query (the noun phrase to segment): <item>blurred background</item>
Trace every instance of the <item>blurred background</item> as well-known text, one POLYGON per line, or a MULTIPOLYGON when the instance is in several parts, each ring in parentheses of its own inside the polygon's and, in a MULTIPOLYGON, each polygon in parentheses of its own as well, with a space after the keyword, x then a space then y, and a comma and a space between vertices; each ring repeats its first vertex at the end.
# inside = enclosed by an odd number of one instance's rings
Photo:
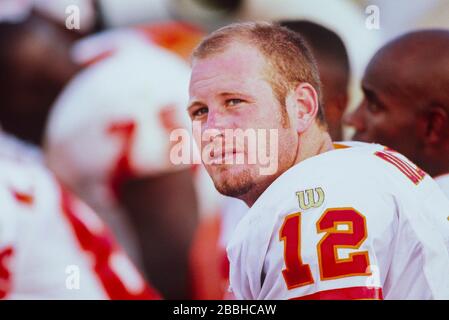
POLYGON ((342 39, 347 47, 351 65, 351 93, 350 108, 356 105, 360 96, 358 81, 369 59, 378 48, 393 38, 410 30, 426 28, 449 27, 449 2, 444 0, 345 0, 341 1, 323 0, 312 1, 304 0, 191 0, 130 0, 125 2, 118 0, 0 0, 0 20, 20 19, 33 5, 37 11, 64 25, 69 15, 65 8, 75 4, 80 10, 80 36, 95 33, 100 31, 151 23, 149 24, 171 21, 183 21, 199 27, 205 34, 231 22, 250 20, 266 20, 273 21, 285 19, 303 19, 316 22, 336 32, 342 39), (378 28, 368 29, 365 22, 374 15, 370 6, 376 6, 378 10, 378 28))
MULTIPOLYGON (((337 120, 339 126, 342 114, 354 109, 361 100, 360 81, 367 63, 376 51, 389 40, 408 31, 420 28, 449 28, 449 1, 437 0, 177 0, 0 0, 0 121, 3 133, 20 141, 28 150, 37 149, 42 152, 46 163, 59 179, 87 202, 109 225, 123 247, 148 280, 167 298, 218 299, 226 296, 227 263, 224 251, 229 234, 246 208, 242 203, 232 201, 217 194, 210 180, 200 166, 175 166, 167 160, 171 144, 169 137, 171 129, 190 126, 185 111, 189 73, 189 55, 204 35, 231 22, 254 20, 277 21, 308 21, 330 30, 340 38, 347 52, 346 74, 347 94, 337 120)), ((351 131, 343 126, 343 134, 337 138, 350 139, 351 131)))

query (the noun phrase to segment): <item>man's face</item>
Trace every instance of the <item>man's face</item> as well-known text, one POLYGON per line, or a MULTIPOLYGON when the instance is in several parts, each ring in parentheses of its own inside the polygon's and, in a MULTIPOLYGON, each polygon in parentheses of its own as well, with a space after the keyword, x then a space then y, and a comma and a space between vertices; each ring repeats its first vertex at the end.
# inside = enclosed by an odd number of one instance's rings
POLYGON ((364 94, 364 98, 359 107, 346 118, 346 124, 355 127, 355 133, 352 139, 358 141, 379 143, 394 149, 402 153, 412 159, 416 158, 419 148, 415 127, 416 123, 416 112, 411 106, 401 98, 393 88, 397 87, 399 76, 393 77, 393 68, 386 63, 381 62, 377 59, 370 63, 362 81, 362 89, 364 94))
MULTIPOLYGON (((231 43, 225 51, 203 59, 198 59, 194 61, 190 85, 190 100, 188 111, 192 121, 199 121, 201 125, 201 131, 203 135, 212 129, 222 134, 226 129, 254 130, 265 133, 267 144, 257 145, 258 150, 261 146, 266 152, 277 143, 276 158, 277 162, 276 170, 273 174, 267 175, 260 174, 261 165, 259 161, 255 163, 247 163, 254 150, 247 139, 230 147, 226 141, 222 154, 210 153, 213 159, 220 159, 231 160, 233 164, 217 163, 204 163, 218 191, 226 195, 238 197, 247 193, 255 188, 266 187, 278 176, 284 171, 293 165, 297 149, 298 137, 295 129, 291 128, 286 113, 282 111, 284 107, 277 100, 271 86, 265 77, 267 67, 265 58, 255 47, 242 43, 231 43), (275 129, 277 133, 276 142, 270 139, 269 129, 275 129), (237 155, 243 155, 245 160, 244 164, 235 164, 237 155)), ((199 141, 201 137, 196 136, 195 139, 203 154, 206 146, 205 140, 199 141)), ((218 135, 209 139, 214 143, 223 144, 218 135)))

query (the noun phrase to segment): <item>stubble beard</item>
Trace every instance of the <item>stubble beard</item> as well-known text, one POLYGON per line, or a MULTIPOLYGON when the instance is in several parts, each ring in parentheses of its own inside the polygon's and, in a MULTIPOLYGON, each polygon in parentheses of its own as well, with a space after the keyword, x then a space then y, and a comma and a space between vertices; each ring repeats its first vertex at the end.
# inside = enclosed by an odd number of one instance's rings
POLYGON ((255 186, 255 183, 251 175, 251 172, 249 168, 245 168, 240 172, 233 174, 228 177, 223 178, 213 179, 214 184, 217 191, 226 196, 228 196, 241 199, 247 194, 251 192, 255 186))

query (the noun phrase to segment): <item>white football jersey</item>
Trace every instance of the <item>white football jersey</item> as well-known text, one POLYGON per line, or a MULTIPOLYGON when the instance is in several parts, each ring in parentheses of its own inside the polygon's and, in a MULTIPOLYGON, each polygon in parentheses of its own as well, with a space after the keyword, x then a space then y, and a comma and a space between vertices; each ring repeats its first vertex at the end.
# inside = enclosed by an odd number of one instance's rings
POLYGON ((449 202, 433 179, 401 155, 380 145, 359 143, 348 143, 328 152, 307 159, 292 167, 275 180, 259 198, 238 225, 227 248, 230 265, 230 279, 231 291, 239 299, 449 299, 449 250, 449 202))
POLYGON ((220 211, 220 232, 219 243, 221 247, 226 248, 227 245, 232 236, 233 232, 240 221, 245 215, 248 211, 249 207, 241 200, 229 197, 226 197, 223 203, 222 207, 220 211))
POLYGON ((13 299, 145 299, 158 298, 157 294, 147 286, 144 280, 121 249, 117 246, 108 230, 91 209, 64 189, 42 165, 1 156, 0 164, 0 298, 13 299))
POLYGON ((434 178, 435 180, 441 188, 448 198, 449 196, 449 173, 447 173, 434 178))
POLYGON ((220 221, 219 238, 218 249, 222 258, 220 265, 220 273, 225 287, 225 291, 223 297, 224 300, 234 300, 235 298, 232 293, 228 290, 229 284, 229 262, 226 251, 227 244, 228 244, 237 225, 249 209, 247 205, 241 200, 229 197, 226 197, 222 205, 220 212, 220 221))

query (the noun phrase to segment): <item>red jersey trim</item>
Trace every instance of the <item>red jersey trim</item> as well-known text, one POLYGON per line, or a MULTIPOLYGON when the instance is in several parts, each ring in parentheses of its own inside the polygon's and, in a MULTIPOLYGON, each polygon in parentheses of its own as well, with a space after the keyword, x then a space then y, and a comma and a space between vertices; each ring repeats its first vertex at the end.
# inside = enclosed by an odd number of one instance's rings
POLYGON ((375 300, 383 300, 382 288, 355 287, 350 287, 348 288, 342 288, 322 291, 312 294, 304 296, 288 299, 291 300, 360 300, 364 299, 375 300))

